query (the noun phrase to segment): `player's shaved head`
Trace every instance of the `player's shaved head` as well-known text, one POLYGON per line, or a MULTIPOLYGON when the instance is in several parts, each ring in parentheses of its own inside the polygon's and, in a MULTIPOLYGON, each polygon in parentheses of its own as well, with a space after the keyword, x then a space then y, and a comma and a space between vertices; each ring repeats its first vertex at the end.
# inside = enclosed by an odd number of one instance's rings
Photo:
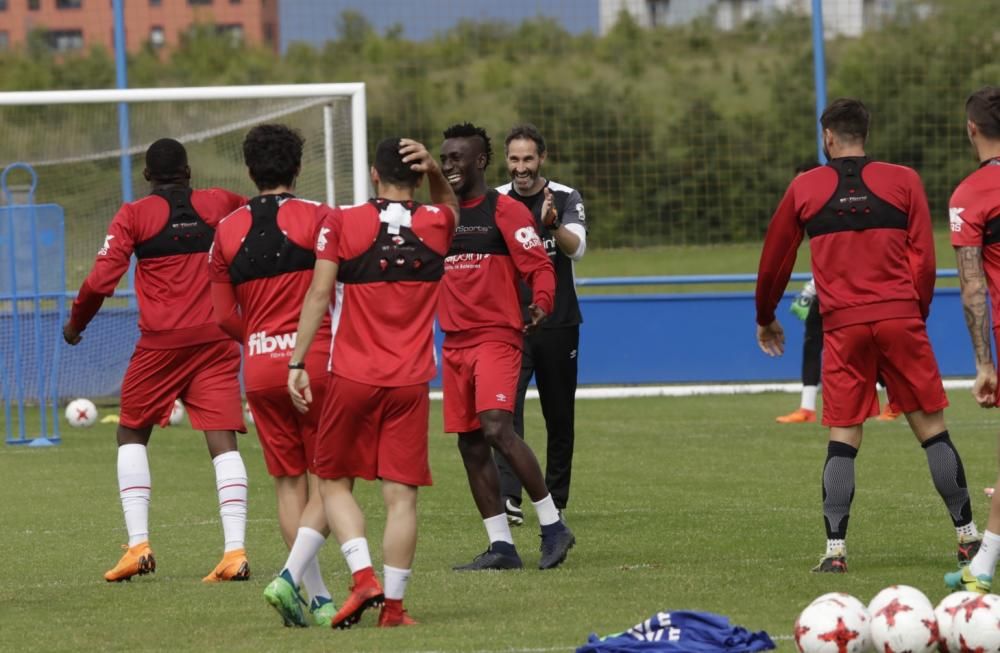
POLYGON ((450 126, 445 130, 443 135, 446 140, 457 138, 469 139, 477 144, 480 149, 476 152, 485 154, 485 167, 488 167, 492 159, 492 148, 491 141, 484 128, 478 127, 471 123, 466 122, 450 126))
POLYGON ((980 89, 969 96, 966 103, 966 108, 968 119, 975 124, 981 134, 985 137, 992 140, 1000 140, 1000 87, 992 86, 987 86, 980 89))
POLYGON ((838 98, 828 105, 821 116, 820 122, 823 129, 831 131, 844 141, 862 144, 867 140, 870 124, 870 114, 866 106, 859 100, 852 98, 838 98))
POLYGON ((297 131, 282 124, 266 124, 256 126, 249 131, 243 142, 243 155, 251 178, 261 191, 284 187, 291 188, 300 171, 304 140, 297 131))
POLYGON ((153 143, 146 151, 145 159, 147 178, 154 180, 165 180, 188 177, 190 176, 186 150, 182 144, 176 140, 169 138, 161 138, 153 143))
POLYGON ((382 140, 376 147, 374 166, 382 182, 401 188, 416 188, 421 179, 422 174, 411 169, 409 163, 404 163, 399 151, 401 138, 394 136, 382 140))

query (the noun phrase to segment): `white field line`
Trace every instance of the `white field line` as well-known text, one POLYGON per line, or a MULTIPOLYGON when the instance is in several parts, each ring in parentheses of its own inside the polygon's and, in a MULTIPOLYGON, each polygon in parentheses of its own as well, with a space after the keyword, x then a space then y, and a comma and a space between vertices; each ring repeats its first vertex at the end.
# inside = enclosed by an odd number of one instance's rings
MULTIPOLYGON (((599 399, 657 397, 685 397, 705 395, 730 395, 757 394, 771 392, 779 392, 796 393, 801 391, 802 383, 745 383, 741 384, 698 384, 639 386, 598 386, 577 388, 576 399, 599 399)), ((972 388, 972 379, 947 379, 943 383, 945 390, 966 389, 972 388)), ((430 392, 431 400, 442 400, 443 394, 440 390, 430 392)), ((528 389, 527 399, 538 399, 538 392, 534 389, 528 389)))

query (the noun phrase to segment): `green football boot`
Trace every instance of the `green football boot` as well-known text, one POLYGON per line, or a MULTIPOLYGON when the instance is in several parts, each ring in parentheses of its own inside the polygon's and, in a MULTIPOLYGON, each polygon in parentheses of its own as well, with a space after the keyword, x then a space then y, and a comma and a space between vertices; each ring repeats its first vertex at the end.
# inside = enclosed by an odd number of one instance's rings
POLYGON ((266 588, 264 592, 264 597, 267 602, 272 605, 282 618, 285 626, 307 627, 307 623, 303 614, 302 607, 303 602, 297 590, 284 574, 276 577, 266 588))

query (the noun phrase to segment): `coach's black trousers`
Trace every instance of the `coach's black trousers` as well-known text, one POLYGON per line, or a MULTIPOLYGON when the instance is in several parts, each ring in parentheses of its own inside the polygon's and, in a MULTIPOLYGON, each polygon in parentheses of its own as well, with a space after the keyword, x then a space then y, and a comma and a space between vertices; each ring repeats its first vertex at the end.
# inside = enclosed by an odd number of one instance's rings
POLYGON ((823 342, 823 334, 822 319, 819 312, 819 298, 814 298, 806 318, 803 347, 802 370, 802 384, 808 386, 818 386, 821 379, 821 369, 823 342))
MULTIPOLYGON (((564 509, 568 503, 575 433, 575 395, 577 384, 579 326, 548 328, 526 337, 517 392, 513 427, 520 437, 524 438, 524 405, 527 389, 533 375, 538 390, 547 433, 545 480, 557 508, 564 509)), ((500 472, 502 495, 520 501, 522 490, 521 484, 502 454, 496 451, 495 456, 500 472)))

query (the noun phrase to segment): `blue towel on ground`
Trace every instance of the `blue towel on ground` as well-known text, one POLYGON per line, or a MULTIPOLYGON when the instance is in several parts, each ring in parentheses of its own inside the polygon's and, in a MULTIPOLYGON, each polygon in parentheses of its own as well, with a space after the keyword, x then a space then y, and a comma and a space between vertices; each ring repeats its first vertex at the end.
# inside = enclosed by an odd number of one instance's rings
POLYGON ((657 651, 673 653, 753 653, 774 649, 775 645, 765 631, 754 633, 738 626, 731 626, 727 617, 707 612, 685 611, 660 612, 625 632, 601 638, 591 633, 587 644, 578 648, 575 653, 633 653, 657 651))

